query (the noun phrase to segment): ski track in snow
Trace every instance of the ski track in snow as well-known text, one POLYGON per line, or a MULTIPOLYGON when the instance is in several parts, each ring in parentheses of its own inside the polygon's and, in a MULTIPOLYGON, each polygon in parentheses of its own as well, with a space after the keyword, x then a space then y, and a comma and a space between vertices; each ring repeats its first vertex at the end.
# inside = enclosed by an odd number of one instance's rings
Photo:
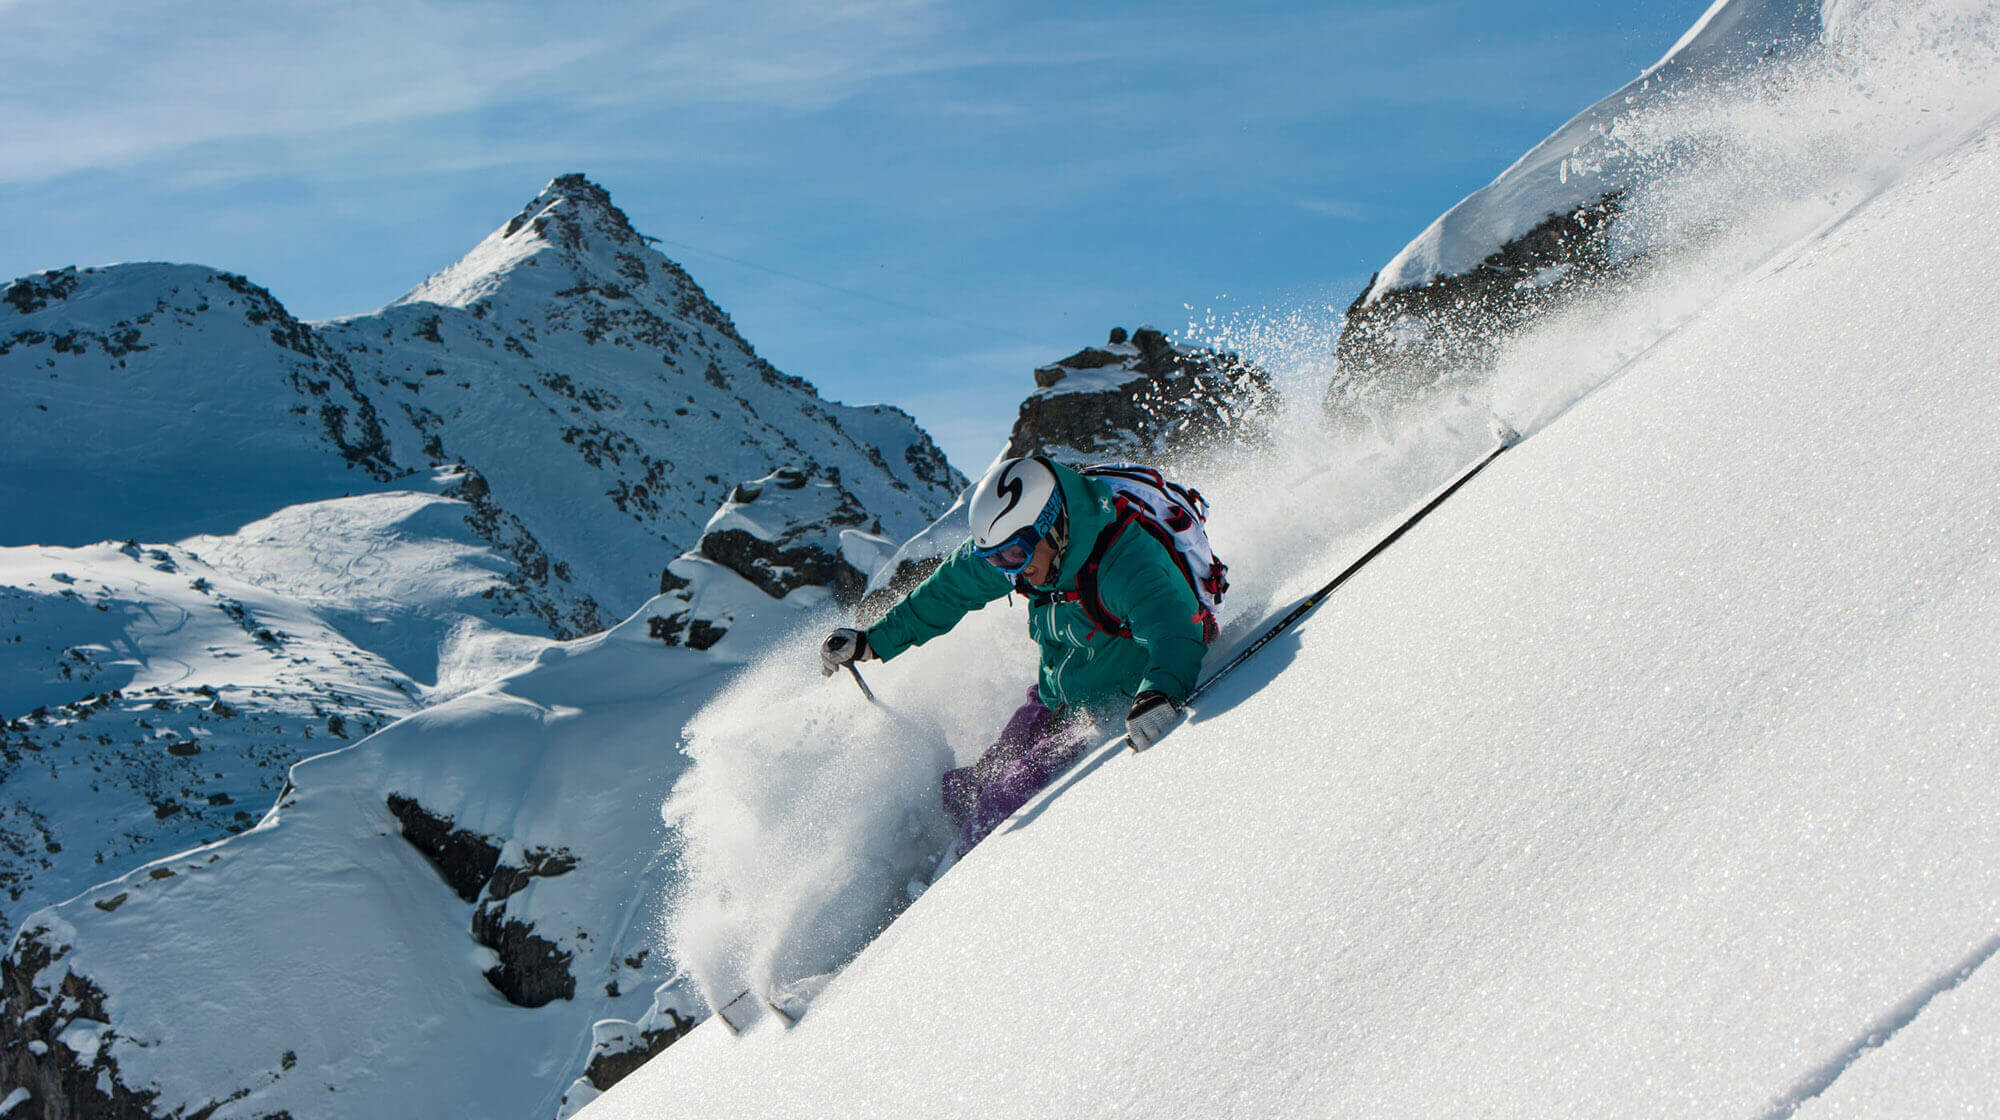
POLYGON ((1774 1103, 1761 1120, 1789 1120, 1808 1102, 1823 1095, 1862 1057, 1885 1046, 1910 1025, 1940 996, 1959 987, 2000 951, 2000 934, 1978 946, 1961 962, 1939 977, 1917 989, 1873 1023, 1848 1046, 1822 1066, 1808 1074, 1774 1103))

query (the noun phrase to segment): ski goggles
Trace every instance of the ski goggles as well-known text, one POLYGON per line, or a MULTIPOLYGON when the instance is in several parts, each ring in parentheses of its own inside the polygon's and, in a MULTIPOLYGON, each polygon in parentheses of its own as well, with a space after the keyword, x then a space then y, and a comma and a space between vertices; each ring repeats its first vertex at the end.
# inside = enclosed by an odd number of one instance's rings
POLYGON ((975 554, 985 560, 1010 578, 1019 576, 1032 561, 1035 549, 1045 535, 1036 526, 1025 526, 1006 539, 989 548, 974 547, 975 554))
POLYGON ((974 546, 974 553, 1010 578, 1018 577, 1031 562, 1037 545, 1053 531, 1063 511, 1060 490, 1052 494, 1033 524, 1023 527, 990 547, 974 546))

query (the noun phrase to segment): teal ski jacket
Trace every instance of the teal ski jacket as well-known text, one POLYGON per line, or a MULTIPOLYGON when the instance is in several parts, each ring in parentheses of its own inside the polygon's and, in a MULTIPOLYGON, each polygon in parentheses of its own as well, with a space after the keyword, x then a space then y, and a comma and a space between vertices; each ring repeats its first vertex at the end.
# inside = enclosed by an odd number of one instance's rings
POLYGON ((885 661, 950 630, 968 612, 1020 589, 1029 595, 1029 634, 1040 646, 1038 695, 1050 710, 1103 708, 1144 691, 1159 691, 1179 703, 1193 690, 1206 649, 1196 596, 1165 545, 1146 532, 1130 526, 1119 534, 1103 556, 1097 574, 1100 600, 1108 612, 1132 631, 1130 639, 1098 630, 1079 603, 1059 597, 1075 590, 1077 577, 1102 531, 1117 518, 1111 488, 1059 464, 1052 464, 1063 494, 1069 524, 1068 540, 1052 585, 1022 588, 973 552, 969 540, 867 632, 869 648, 885 661))

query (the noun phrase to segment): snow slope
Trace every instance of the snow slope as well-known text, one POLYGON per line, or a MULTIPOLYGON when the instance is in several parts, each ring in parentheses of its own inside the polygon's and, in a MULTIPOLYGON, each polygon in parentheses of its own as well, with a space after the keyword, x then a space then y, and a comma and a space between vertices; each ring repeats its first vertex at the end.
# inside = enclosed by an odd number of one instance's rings
MULTIPOLYGON (((410 489, 291 505, 227 535, 196 536, 183 543, 210 565, 308 607, 360 647, 370 650, 443 697, 491 681, 530 659, 551 641, 505 628, 519 623, 495 608, 509 591, 506 578, 514 563, 481 540, 469 523, 473 512, 464 502, 410 489)), ((459 477, 445 470, 437 483, 449 487, 459 477)))
POLYGON ((199 266, 146 263, 54 271, 12 282, 0 304, 0 367, 6 407, 0 411, 0 543, 78 545, 109 538, 161 542, 200 532, 226 532, 290 503, 371 487, 385 472, 373 410, 345 370, 326 363, 307 326, 292 317, 271 294, 242 277, 199 266))
MULTIPOLYGON (((713 518, 701 546, 671 563, 679 585, 611 632, 567 643, 542 642, 518 673, 428 707, 353 746, 294 765, 278 805, 247 833, 155 861, 28 917, 6 960, 0 1075, 49 1107, 94 1113, 232 1117, 452 1115, 552 1117, 612 1022, 642 1021, 637 1033, 686 1030, 705 1010, 658 948, 657 903, 677 879, 677 839, 662 834, 658 807, 687 761, 674 745, 681 726, 743 660, 822 613, 843 586, 857 594, 867 571, 840 565, 881 559, 889 542, 856 526, 877 523, 831 481, 783 469, 740 488, 713 518)), ((496 559, 442 533, 402 540, 395 531, 428 518, 454 518, 434 496, 405 493, 297 507, 231 538, 206 539, 204 547, 248 571, 272 562, 263 596, 316 623, 316 614, 421 635, 426 619, 371 618, 372 593, 408 588, 435 607, 478 587, 496 559), (267 548, 264 534, 317 543, 316 567, 304 573, 282 566, 290 550, 267 548), (301 538, 286 525, 297 518, 332 523, 301 538)), ((197 607, 169 619, 174 634, 214 624, 197 607)), ((218 764, 214 728, 199 728, 201 770, 218 764)), ((214 583, 185 596, 217 595, 236 584, 204 564, 214 583)), ((111 618, 112 644, 139 646, 133 629, 111 618)), ((149 692, 128 707, 154 721, 149 692)), ((55 597, 90 620, 94 604, 55 597)))
MULTIPOLYGON (((1490 386, 1490 403, 1532 433, 1291 635, 1206 696, 1194 720, 1143 756, 1106 746, 918 899, 825 988, 797 1028, 767 1018, 743 1038, 710 1023, 582 1111, 601 1120, 662 1115, 1931 1115, 2000 1101, 1990 1036, 2000 929, 2000 286, 1999 105, 1949 106, 1974 125, 1946 143, 1903 152, 1871 194, 1834 213, 1730 232, 1766 262, 1715 287, 1717 273, 1693 267, 1621 317, 1577 317, 1543 326, 1490 386)), ((812 867, 831 867, 886 908, 897 885, 895 813, 843 811, 855 803, 919 806, 911 760, 940 711, 968 713, 940 730, 960 758, 1008 699, 999 684, 965 686, 1026 653, 994 642, 1019 625, 1002 608, 898 663, 875 668, 893 724, 829 693, 822 711, 772 706, 781 670, 767 667, 696 720, 681 793, 691 839, 720 849, 691 870, 737 888, 747 916, 682 917, 675 946, 708 989, 776 982, 849 954, 868 939, 811 891, 812 867), (826 779, 887 755, 862 791, 806 777, 753 803, 755 773, 732 778, 726 732, 813 717, 826 779), (722 806, 757 843, 729 843, 722 806)), ((1340 505, 1341 487, 1375 484, 1411 501, 1478 450, 1480 398, 1374 459, 1245 472, 1286 497, 1290 522, 1245 528, 1248 609, 1290 602, 1335 571, 1374 535, 1340 505)), ((783 749, 776 730, 732 756, 744 772, 783 749)), ((1935 93, 1919 83, 1885 91, 1899 112, 1935 93)), ((1256 501, 1217 504, 1262 519, 1256 501)))
POLYGON ((183 548, 103 545, 71 549, 43 547, 0 548, 0 878, 0 932, 10 936, 20 919, 152 857, 251 827, 264 815, 298 757, 354 741, 417 708, 422 688, 381 658, 355 645, 300 601, 222 570, 183 548))
POLYGON ((652 952, 651 913, 671 867, 657 846, 657 806, 679 766, 670 733, 704 696, 728 661, 652 642, 641 619, 600 636, 549 648, 535 668, 404 719, 358 746, 297 764, 286 797, 255 830, 159 861, 27 920, 12 959, 25 980, 95 993, 96 1006, 64 1032, 94 1031, 99 1084, 164 1114, 219 1104, 213 1116, 551 1116, 599 1018, 639 1016, 671 973, 652 952), (508 1002, 484 974, 507 963, 472 934, 480 911, 529 928, 573 983, 571 995, 531 1008, 508 1002), (411 838, 410 804, 468 840, 490 844, 501 874, 454 882, 411 838))

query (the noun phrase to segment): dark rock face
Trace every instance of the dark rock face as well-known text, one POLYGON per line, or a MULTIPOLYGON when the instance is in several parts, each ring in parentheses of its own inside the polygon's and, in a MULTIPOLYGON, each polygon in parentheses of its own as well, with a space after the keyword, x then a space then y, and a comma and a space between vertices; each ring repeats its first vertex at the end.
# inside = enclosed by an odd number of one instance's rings
POLYGON ((884 527, 856 495, 843 486, 838 470, 821 467, 805 468, 785 467, 762 478, 738 485, 711 521, 696 547, 674 562, 662 576, 661 589, 675 609, 662 608, 648 620, 649 633, 664 642, 700 650, 710 648, 726 634, 732 620, 723 608, 708 606, 704 594, 714 581, 716 567, 733 574, 775 600, 805 587, 827 587, 838 605, 851 606, 859 601, 870 575, 850 563, 843 549, 843 530, 880 538, 884 527))
POLYGON ((669 646, 683 646, 698 651, 710 649, 726 635, 728 628, 716 626, 711 620, 695 617, 690 610, 682 610, 663 615, 652 616, 648 620, 649 635, 669 646))
POLYGON ((498 953, 501 963, 484 974, 487 980, 513 1004, 537 1008, 557 999, 574 999, 576 983, 570 969, 574 956, 537 932, 532 925, 506 913, 508 900, 527 888, 535 878, 553 878, 577 869, 578 859, 566 849, 534 848, 524 852, 521 867, 500 863, 489 878, 473 915, 472 930, 476 941, 498 953))
POLYGON ((634 1026, 615 1042, 594 1049, 585 1074, 586 1079, 601 1093, 632 1073, 698 1025, 698 1021, 684 1016, 670 1007, 664 1013, 671 1018, 667 1025, 657 1028, 642 1028, 634 1026))
POLYGON ((499 860, 500 846, 493 838, 455 827, 451 818, 427 810, 413 799, 392 793, 386 800, 388 809, 400 822, 402 836, 432 863, 457 895, 466 902, 475 902, 494 873, 499 860))
POLYGON ((745 577, 773 598, 781 598, 798 587, 815 584, 833 586, 838 597, 849 603, 859 597, 861 576, 836 555, 814 545, 788 549, 781 544, 763 540, 743 530, 730 529, 704 535, 698 548, 700 554, 745 577))
POLYGON ((1005 453, 1010 456, 1040 452, 1070 463, 1130 459, 1155 462, 1214 448, 1225 443, 1262 440, 1275 399, 1267 374, 1235 355, 1175 344, 1157 329, 1142 326, 1127 339, 1122 328, 1113 330, 1105 346, 1088 348, 1034 372, 1037 390, 1023 402, 1005 453))
POLYGON ((501 964, 484 972, 485 978, 512 1003, 527 1008, 541 1007, 556 999, 572 999, 575 994, 575 980, 569 969, 574 956, 535 932, 534 927, 518 920, 501 918, 483 908, 475 914, 474 934, 479 943, 499 953, 501 964))
POLYGON ((0 298, 14 307, 20 314, 25 315, 41 310, 51 302, 67 299, 74 291, 77 285, 76 270, 74 266, 19 279, 9 284, 0 298))
POLYGON ((786 467, 757 482, 739 485, 724 508, 725 514, 764 499, 764 506, 750 516, 771 509, 769 538, 738 527, 723 528, 704 533, 695 552, 736 573, 773 598, 782 598, 799 587, 816 585, 832 587, 837 602, 847 605, 857 601, 867 578, 840 555, 837 545, 838 530, 856 527, 878 535, 882 528, 855 496, 840 488, 837 472, 820 484, 826 493, 810 497, 803 492, 816 481, 805 471, 786 467))
POLYGON ((507 902, 537 878, 555 877, 576 870, 578 859, 566 849, 527 849, 519 866, 501 862, 502 841, 457 826, 449 816, 423 807, 414 798, 393 794, 386 799, 389 810, 400 822, 403 838, 427 858, 461 900, 477 904, 470 925, 475 941, 497 952, 501 963, 485 973, 486 979, 514 1005, 539 1008, 555 999, 569 999, 575 996, 575 980, 569 969, 574 956, 537 932, 532 924, 507 913, 507 902))
POLYGON ((1575 296, 1628 273, 1638 262, 1613 259, 1608 234, 1621 209, 1621 195, 1614 192, 1562 214, 1553 214, 1526 233, 1502 246, 1470 271, 1413 287, 1376 292, 1374 280, 1349 308, 1336 351, 1340 372, 1325 403, 1338 420, 1364 425, 1369 415, 1476 381, 1490 368, 1496 351, 1511 333, 1575 296))

